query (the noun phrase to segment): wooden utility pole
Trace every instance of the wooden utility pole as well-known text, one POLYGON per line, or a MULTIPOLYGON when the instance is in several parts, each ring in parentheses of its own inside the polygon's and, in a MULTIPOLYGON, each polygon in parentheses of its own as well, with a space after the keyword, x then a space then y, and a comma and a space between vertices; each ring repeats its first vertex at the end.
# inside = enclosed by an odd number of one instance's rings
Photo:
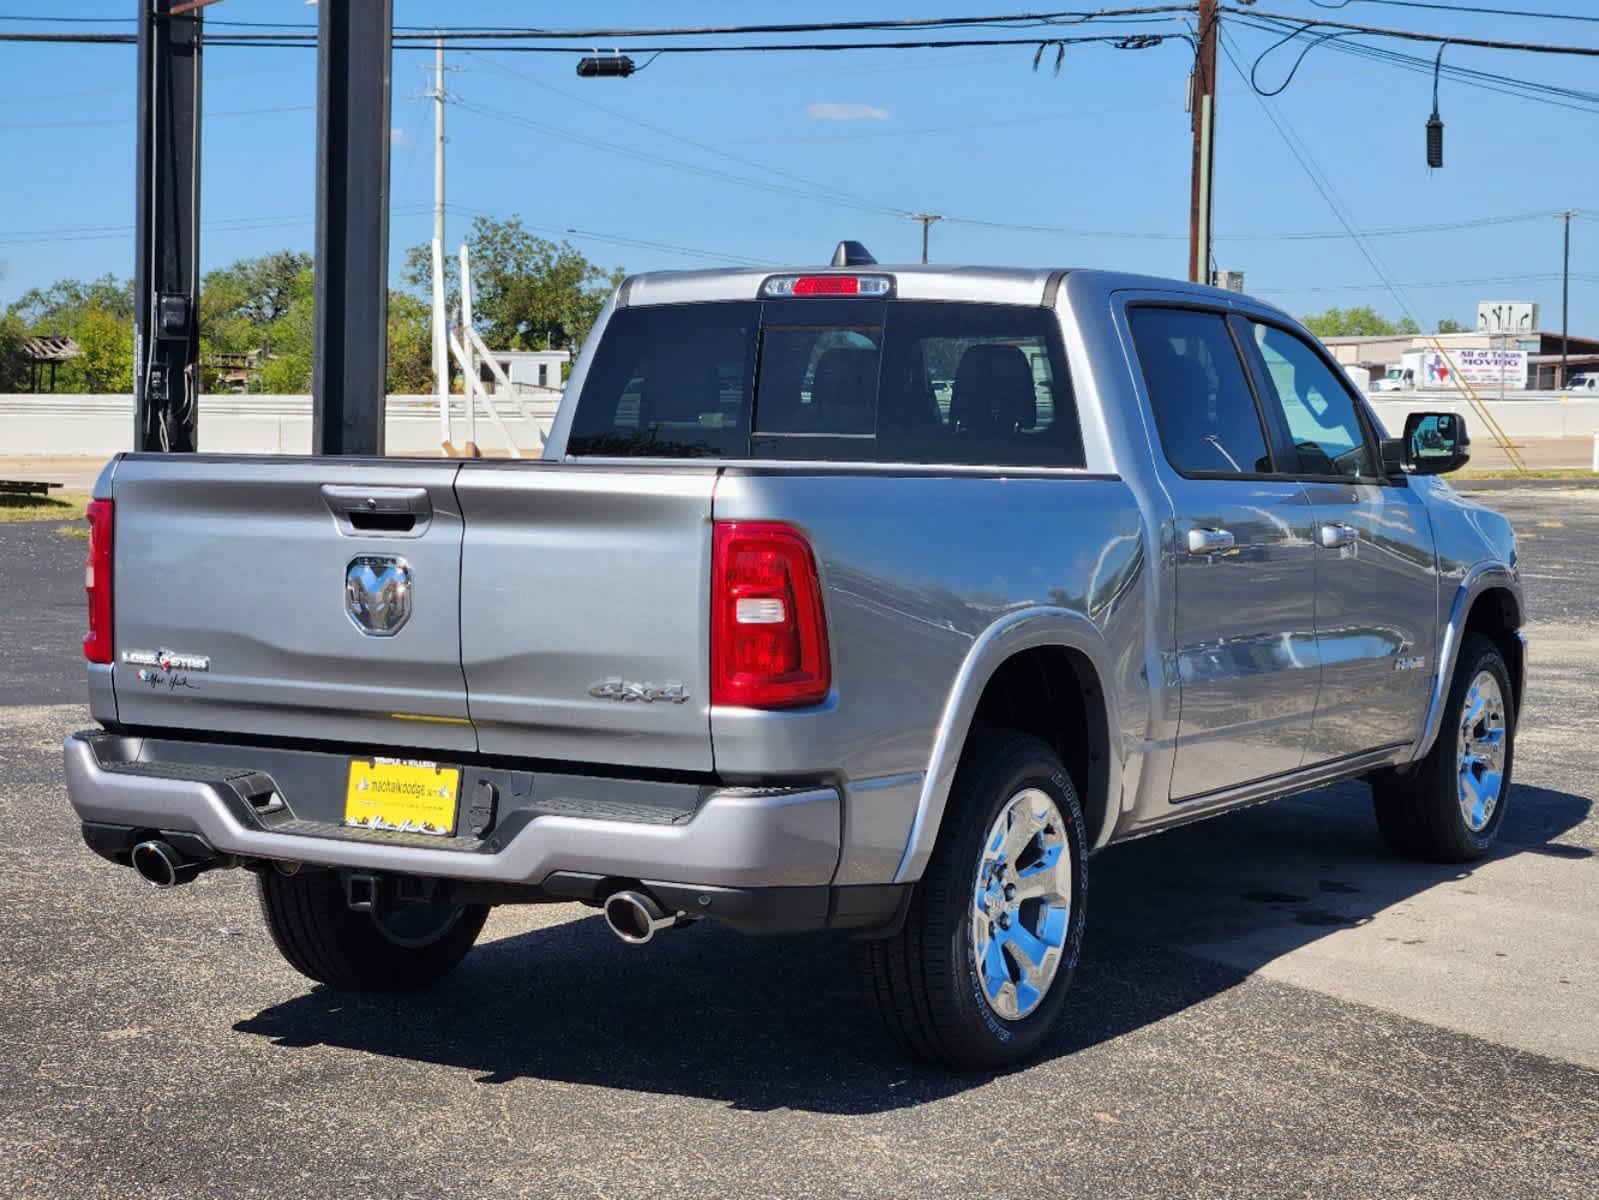
POLYGON ((926 212, 918 212, 910 215, 910 219, 920 222, 922 229, 921 264, 927 264, 929 260, 929 232, 931 224, 943 218, 941 214, 926 212))
POLYGON ((1191 81, 1191 120, 1193 137, 1190 228, 1189 280, 1209 284, 1212 252, 1213 177, 1216 93, 1216 64, 1219 12, 1218 0, 1199 0, 1197 53, 1191 81))
POLYGON ((1570 209, 1558 214, 1564 222, 1564 240, 1562 286, 1562 297, 1561 360, 1558 387, 1563 388, 1568 384, 1569 316, 1569 292, 1571 219, 1578 214, 1570 209))

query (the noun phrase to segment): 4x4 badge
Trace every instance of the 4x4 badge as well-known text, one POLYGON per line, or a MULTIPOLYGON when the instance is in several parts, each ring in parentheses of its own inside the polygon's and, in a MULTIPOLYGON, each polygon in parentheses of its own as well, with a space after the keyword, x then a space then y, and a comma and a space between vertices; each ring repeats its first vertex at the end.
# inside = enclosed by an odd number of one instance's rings
POLYGON ((667 702, 678 704, 686 702, 689 698, 685 685, 678 683, 660 685, 624 680, 617 676, 594 683, 587 691, 590 695, 600 699, 625 702, 667 702))

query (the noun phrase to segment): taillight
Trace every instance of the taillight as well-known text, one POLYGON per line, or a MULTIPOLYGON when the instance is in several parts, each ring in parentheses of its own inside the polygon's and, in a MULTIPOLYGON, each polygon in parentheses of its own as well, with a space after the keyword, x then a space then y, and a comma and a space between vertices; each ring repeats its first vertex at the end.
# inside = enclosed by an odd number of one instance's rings
POLYGON ((712 670, 711 696, 713 704, 760 708, 784 708, 817 703, 826 698, 830 689, 830 663, 823 603, 814 557, 806 539, 792 527, 776 523, 724 522, 715 524, 713 552, 711 654, 712 670))
POLYGON ((107 664, 113 662, 112 627, 112 565, 114 504, 109 500, 91 500, 86 510, 90 531, 85 571, 85 587, 88 605, 88 631, 83 642, 84 655, 89 662, 107 664))

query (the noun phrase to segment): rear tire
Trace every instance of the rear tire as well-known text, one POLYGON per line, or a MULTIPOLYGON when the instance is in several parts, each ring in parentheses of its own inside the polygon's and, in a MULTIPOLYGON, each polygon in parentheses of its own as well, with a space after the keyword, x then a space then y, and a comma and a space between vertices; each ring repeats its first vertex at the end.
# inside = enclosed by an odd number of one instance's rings
POLYGON ((1510 801, 1516 716, 1508 669, 1498 648, 1486 637, 1472 633, 1462 644, 1435 743, 1427 755, 1409 773, 1386 772, 1371 781, 1378 828, 1390 848, 1403 857, 1450 863, 1478 860, 1491 852, 1510 801))
POLYGON ((354 992, 399 993, 419 991, 435 984, 457 966, 477 939, 489 912, 486 905, 399 904, 385 895, 370 912, 349 909, 341 874, 331 870, 303 870, 287 877, 274 870, 258 875, 260 905, 273 940, 285 960, 301 974, 337 990, 354 992))
POLYGON ((1009 731, 978 734, 965 753, 946 807, 944 824, 901 931, 889 938, 858 943, 858 966, 868 1011, 879 1031, 906 1055, 964 1068, 997 1068, 1028 1057, 1049 1034, 1063 1007, 1082 946, 1086 876, 1086 844, 1077 794, 1057 755, 1041 740, 1009 731))

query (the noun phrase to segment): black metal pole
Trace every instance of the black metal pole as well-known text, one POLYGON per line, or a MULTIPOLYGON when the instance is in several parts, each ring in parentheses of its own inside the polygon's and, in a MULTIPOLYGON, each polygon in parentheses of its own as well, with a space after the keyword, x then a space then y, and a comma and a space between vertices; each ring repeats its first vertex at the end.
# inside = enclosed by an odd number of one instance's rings
POLYGON ((198 271, 202 18, 198 9, 175 17, 169 14, 180 0, 138 0, 136 264, 135 269, 134 445, 137 450, 191 452, 196 449, 199 386, 198 271))
POLYGON ((324 0, 319 9, 315 336, 313 376, 313 454, 380 455, 384 452, 384 406, 386 390, 387 267, 392 0, 324 0))

